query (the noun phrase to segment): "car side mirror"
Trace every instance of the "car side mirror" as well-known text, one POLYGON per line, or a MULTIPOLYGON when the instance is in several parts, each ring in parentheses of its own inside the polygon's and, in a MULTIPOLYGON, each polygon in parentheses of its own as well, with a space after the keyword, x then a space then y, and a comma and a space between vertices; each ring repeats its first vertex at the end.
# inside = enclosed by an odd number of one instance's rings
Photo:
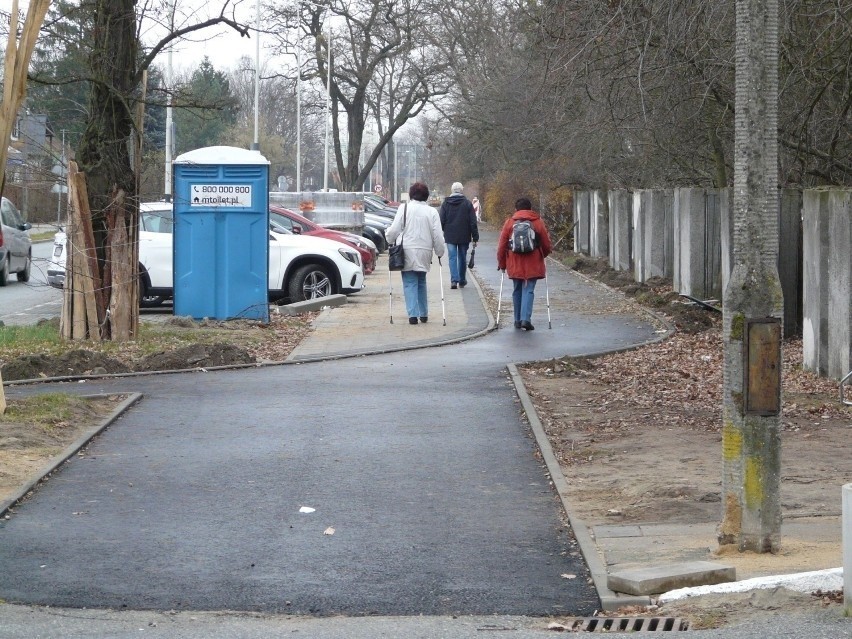
POLYGON ((301 234, 303 229, 300 225, 294 223, 292 227, 292 233, 295 234, 301 234))

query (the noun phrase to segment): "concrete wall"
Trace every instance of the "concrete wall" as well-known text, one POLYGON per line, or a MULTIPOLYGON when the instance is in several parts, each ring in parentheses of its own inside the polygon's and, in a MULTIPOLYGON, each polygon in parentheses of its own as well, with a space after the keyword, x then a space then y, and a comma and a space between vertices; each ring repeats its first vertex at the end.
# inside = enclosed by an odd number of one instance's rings
POLYGON ((589 254, 590 245, 589 241, 590 235, 590 193, 587 191, 575 191, 574 196, 574 251, 580 253, 589 254))
POLYGON ((613 190, 608 193, 610 219, 609 230, 609 264, 614 270, 625 271, 631 270, 632 266, 631 254, 632 232, 632 213, 633 205, 631 192, 626 190, 613 190))
POLYGON ((784 298, 784 336, 789 337, 800 333, 802 320, 802 205, 802 191, 798 189, 783 189, 780 194, 779 239, 778 271, 784 298))
MULTIPOLYGON (((797 189, 784 189, 779 195, 779 239, 778 272, 784 298, 784 336, 789 337, 801 333, 802 311, 802 242, 801 238, 802 192, 797 189)), ((732 221, 733 201, 733 189, 726 188, 719 191, 721 218, 721 266, 722 292, 726 288, 733 265, 733 225, 732 221)))
POLYGON ((803 319, 802 326, 804 367, 821 375, 839 380, 852 369, 852 189, 833 188, 808 190, 803 193, 803 319))
POLYGON ((638 282, 645 282, 654 277, 671 277, 672 271, 673 224, 672 215, 673 190, 639 190, 633 192, 633 249, 634 279, 638 282))
POLYGON ((721 273, 721 226, 720 199, 718 190, 709 190, 694 188, 679 188, 674 190, 674 211, 673 232, 674 236, 673 265, 673 287, 679 293, 703 299, 721 299, 722 282, 721 273))
POLYGON ((827 275, 829 291, 828 300, 828 377, 839 380, 852 369, 852 189, 833 189, 829 196, 829 239, 828 250, 829 254, 827 275))
POLYGON ((591 257, 599 258, 609 256, 609 220, 608 199, 605 191, 596 190, 590 193, 590 241, 589 252, 591 257))

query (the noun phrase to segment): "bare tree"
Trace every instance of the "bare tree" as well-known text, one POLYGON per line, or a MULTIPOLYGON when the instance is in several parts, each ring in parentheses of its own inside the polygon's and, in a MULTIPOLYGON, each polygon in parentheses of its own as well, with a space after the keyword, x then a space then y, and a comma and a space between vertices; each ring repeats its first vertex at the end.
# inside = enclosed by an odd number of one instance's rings
POLYGON ((428 27, 427 15, 421 3, 399 3, 392 0, 362 0, 358 2, 330 0, 322 3, 292 1, 282 6, 271 8, 274 26, 270 30, 281 39, 276 51, 283 54, 304 46, 306 55, 305 68, 301 70, 303 80, 329 86, 332 135, 338 184, 342 189, 355 190, 361 188, 375 162, 396 131, 417 114, 441 91, 437 84, 446 65, 420 34, 428 27), (360 162, 367 118, 380 100, 376 90, 380 86, 393 94, 392 102, 385 102, 383 130, 377 145, 362 166, 360 162), (375 77, 393 73, 392 83, 376 85, 375 77))

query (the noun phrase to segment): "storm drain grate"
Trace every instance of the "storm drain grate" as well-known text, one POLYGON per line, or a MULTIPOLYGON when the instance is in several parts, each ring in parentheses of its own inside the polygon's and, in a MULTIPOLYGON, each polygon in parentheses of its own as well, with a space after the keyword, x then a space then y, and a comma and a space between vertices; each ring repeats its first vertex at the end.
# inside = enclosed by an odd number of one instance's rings
POLYGON ((591 618, 578 618, 566 629, 575 632, 648 632, 685 631, 689 629, 689 624, 688 620, 672 617, 632 617, 602 618, 595 617, 591 618))

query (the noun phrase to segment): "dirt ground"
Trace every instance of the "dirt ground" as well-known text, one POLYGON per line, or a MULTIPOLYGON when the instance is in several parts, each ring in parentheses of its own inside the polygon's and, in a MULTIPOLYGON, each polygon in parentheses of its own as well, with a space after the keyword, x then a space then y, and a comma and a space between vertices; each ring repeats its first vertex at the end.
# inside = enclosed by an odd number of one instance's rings
MULTIPOLYGON (((721 513, 721 445, 722 359, 721 314, 681 302, 660 283, 658 288, 640 286, 596 261, 581 258, 578 270, 617 289, 677 325, 677 332, 665 341, 634 350, 591 359, 563 358, 521 367, 522 377, 569 485, 569 501, 586 525, 718 523, 721 513)), ((802 370, 802 343, 792 338, 783 344, 783 385, 781 502, 784 522, 838 521, 841 513, 841 485, 852 481, 852 408, 840 404, 837 382, 823 379, 802 370)), ((783 536, 777 555, 760 555, 704 545, 708 559, 734 564, 739 574, 778 574, 840 566, 840 548, 783 536)), ((838 592, 821 596, 801 595, 781 590, 776 597, 751 593, 667 604, 665 614, 692 617, 698 625, 734 621, 751 614, 770 613, 786 601, 805 610, 839 603, 838 592)))
POLYGON ((32 478, 40 475, 45 466, 69 445, 98 424, 124 400, 124 395, 94 398, 62 397, 21 400, 8 400, 7 412, 0 416, 0 502, 7 500, 32 478))

